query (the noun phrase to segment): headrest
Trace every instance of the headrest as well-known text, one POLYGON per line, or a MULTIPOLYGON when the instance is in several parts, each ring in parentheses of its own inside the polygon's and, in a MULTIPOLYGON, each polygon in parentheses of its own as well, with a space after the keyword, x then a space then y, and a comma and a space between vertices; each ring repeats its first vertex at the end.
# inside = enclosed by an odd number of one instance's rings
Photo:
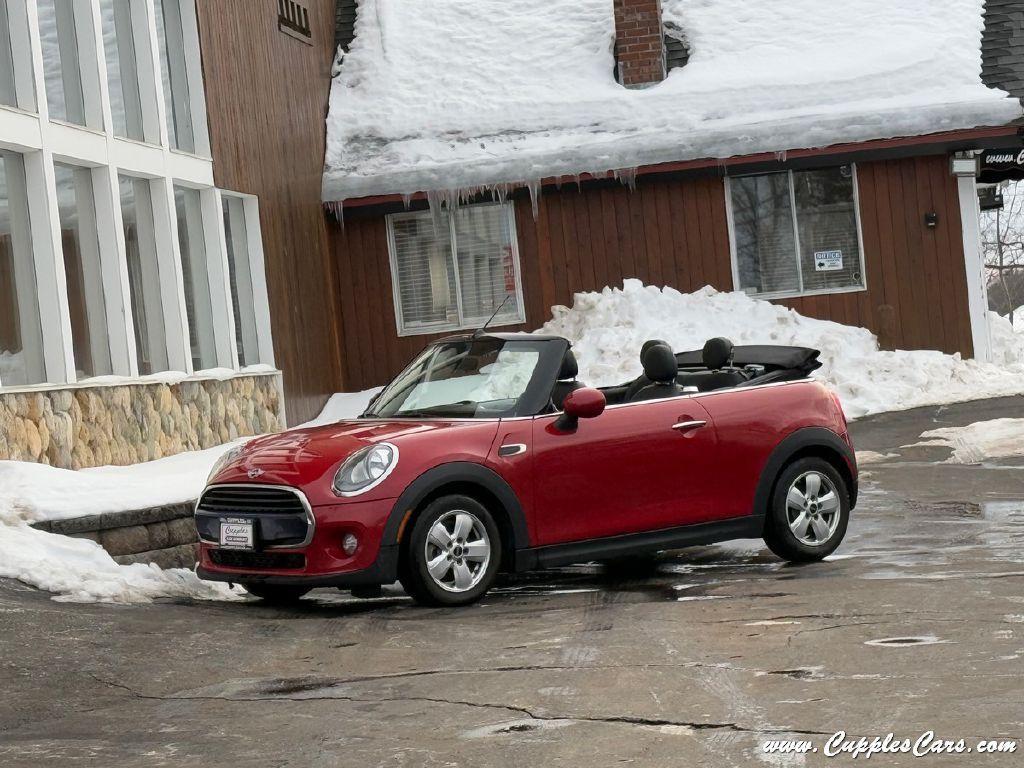
POLYGON ((671 347, 666 344, 654 344, 648 348, 642 357, 642 364, 646 377, 655 383, 668 384, 674 382, 678 372, 677 362, 671 347))
POLYGON ((642 361, 645 354, 652 346, 658 345, 671 346, 667 341, 656 339, 651 339, 644 342, 641 348, 640 356, 642 361))
POLYGON ((707 340, 703 348, 702 357, 704 366, 711 370, 718 370, 728 365, 732 362, 733 354, 733 344, 729 339, 722 337, 718 337, 707 340))
POLYGON ((574 354, 571 349, 567 349, 562 360, 558 376, 558 380, 564 380, 575 379, 578 374, 578 365, 574 354))

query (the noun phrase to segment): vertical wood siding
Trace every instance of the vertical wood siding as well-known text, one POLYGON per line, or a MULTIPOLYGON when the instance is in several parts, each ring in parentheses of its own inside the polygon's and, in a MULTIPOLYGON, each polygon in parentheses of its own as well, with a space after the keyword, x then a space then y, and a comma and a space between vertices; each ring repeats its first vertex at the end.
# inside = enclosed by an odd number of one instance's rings
MULTIPOLYGON (((640 179, 635 191, 619 185, 579 188, 574 185, 544 191, 536 220, 527 197, 514 200, 527 322, 518 329, 535 329, 550 317, 550 306, 571 303, 573 293, 618 285, 627 277, 691 292, 707 284, 725 291, 733 288, 724 185, 719 177, 697 177, 671 180, 640 179)), ((944 155, 911 159, 860 163, 858 173, 867 291, 780 300, 803 314, 871 329, 885 348, 928 348, 972 354, 956 184, 944 155), (931 210, 939 214, 938 228, 926 229, 923 215, 931 210)), ((358 389, 384 383, 427 343, 442 335, 397 337, 384 216, 358 218, 349 212, 343 228, 333 221, 329 225, 344 332, 342 351, 348 385, 358 389)))
POLYGON ((198 0, 197 5, 215 181, 222 188, 258 195, 277 366, 283 370, 288 420, 293 425, 318 414, 329 395, 344 388, 338 350, 340 344, 333 276, 320 193, 325 141, 325 123, 334 41, 334 3, 330 0, 305 0, 312 32, 312 47, 278 30, 278 3, 274 0, 198 0))

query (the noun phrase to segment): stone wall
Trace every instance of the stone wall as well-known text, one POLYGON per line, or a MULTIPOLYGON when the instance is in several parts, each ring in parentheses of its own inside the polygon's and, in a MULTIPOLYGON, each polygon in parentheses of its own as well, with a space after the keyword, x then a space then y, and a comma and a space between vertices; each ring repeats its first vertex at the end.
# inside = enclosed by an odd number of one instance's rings
POLYGON ((187 451, 213 447, 238 437, 278 431, 285 427, 279 373, 263 375, 241 376, 225 380, 193 378, 176 383, 136 383, 114 386, 74 386, 38 391, 0 392, 0 460, 6 459, 38 462, 69 469, 108 465, 125 465, 149 461, 187 451))
POLYGON ((38 522, 32 527, 50 532, 78 538, 87 538, 100 544, 119 564, 154 563, 163 568, 192 567, 197 559, 198 540, 192 502, 134 511, 111 513, 62 520, 38 522))

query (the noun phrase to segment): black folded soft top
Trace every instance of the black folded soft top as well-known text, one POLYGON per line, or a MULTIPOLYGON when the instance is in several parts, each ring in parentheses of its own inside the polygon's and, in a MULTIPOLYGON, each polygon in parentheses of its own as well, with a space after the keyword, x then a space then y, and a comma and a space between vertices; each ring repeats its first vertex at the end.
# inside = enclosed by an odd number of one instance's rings
MULTIPOLYGON (((768 371, 788 369, 801 372, 806 376, 823 365, 818 359, 821 351, 809 348, 779 345, 746 345, 733 348, 733 365, 740 367, 748 365, 762 365, 768 371)), ((703 367, 702 349, 677 353, 676 358, 681 368, 694 367, 703 367)))

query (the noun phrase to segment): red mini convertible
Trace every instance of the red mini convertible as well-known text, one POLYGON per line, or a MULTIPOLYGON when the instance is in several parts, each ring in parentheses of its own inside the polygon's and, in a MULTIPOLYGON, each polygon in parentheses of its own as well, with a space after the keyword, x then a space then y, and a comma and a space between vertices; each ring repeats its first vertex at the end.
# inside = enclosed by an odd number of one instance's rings
POLYGON ((820 560, 840 545, 857 495, 857 467, 838 397, 807 376, 819 366, 817 350, 776 346, 735 347, 726 339, 711 339, 702 350, 675 354, 666 342, 648 341, 639 352, 644 374, 620 386, 594 389, 577 380, 577 363, 564 337, 478 332, 434 342, 382 391, 360 418, 261 438, 229 452, 214 469, 195 510, 202 555, 197 571, 202 578, 242 584, 253 595, 276 603, 296 600, 313 588, 333 586, 367 594, 398 579, 415 600, 434 605, 464 605, 482 597, 502 570, 517 572, 571 563, 606 560, 738 538, 762 538, 778 556, 794 562, 820 560))

